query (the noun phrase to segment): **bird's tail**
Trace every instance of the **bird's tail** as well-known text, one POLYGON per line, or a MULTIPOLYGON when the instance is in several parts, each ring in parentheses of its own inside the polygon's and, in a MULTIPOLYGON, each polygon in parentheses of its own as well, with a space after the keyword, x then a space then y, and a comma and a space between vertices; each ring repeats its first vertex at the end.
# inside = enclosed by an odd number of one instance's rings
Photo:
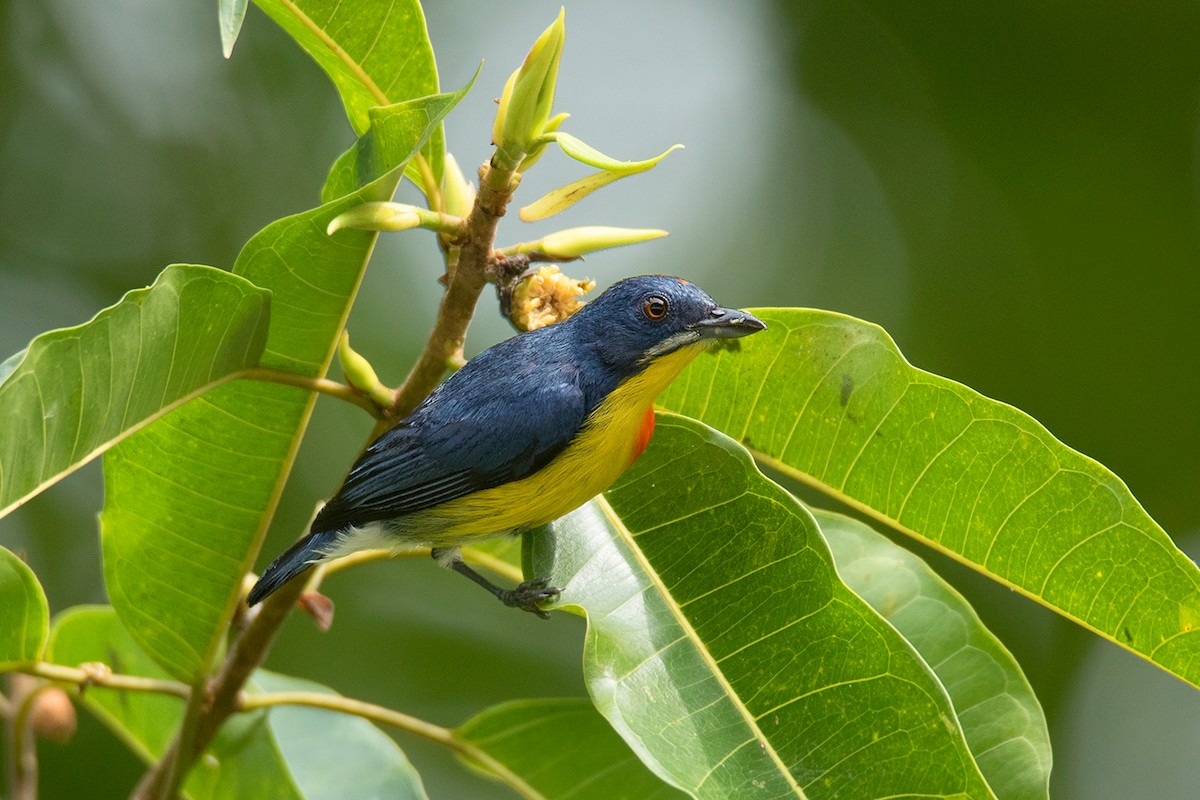
POLYGON ((322 560, 328 548, 335 543, 339 535, 339 531, 321 531, 310 533, 276 558, 265 570, 249 593, 247 599, 248 605, 253 606, 260 602, 298 574, 306 570, 310 564, 322 560))

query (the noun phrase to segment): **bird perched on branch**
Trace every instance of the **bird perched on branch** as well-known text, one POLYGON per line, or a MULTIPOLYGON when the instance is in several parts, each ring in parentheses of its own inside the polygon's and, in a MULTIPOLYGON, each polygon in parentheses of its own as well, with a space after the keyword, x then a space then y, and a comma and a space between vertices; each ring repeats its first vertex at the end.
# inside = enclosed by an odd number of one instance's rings
POLYGON ((375 440, 356 461, 338 492, 318 513, 307 535, 273 561, 247 596, 252 606, 313 564, 369 548, 400 550, 428 544, 436 560, 480 584, 507 605, 546 616, 538 605, 561 592, 539 577, 508 590, 494 585, 463 562, 458 547, 500 535, 515 534, 559 518, 608 488, 646 447, 654 426, 653 401, 709 343, 766 329, 752 314, 719 306, 702 289, 677 277, 642 276, 621 280, 565 321, 513 337, 479 354, 432 393, 410 415, 375 440))

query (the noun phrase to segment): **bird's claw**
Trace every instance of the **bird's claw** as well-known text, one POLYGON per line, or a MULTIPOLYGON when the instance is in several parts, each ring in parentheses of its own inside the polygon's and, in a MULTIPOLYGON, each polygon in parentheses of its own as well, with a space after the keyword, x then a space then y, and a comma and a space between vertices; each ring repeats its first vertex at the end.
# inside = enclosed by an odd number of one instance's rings
POLYGON ((498 595, 500 600, 507 606, 517 608, 535 614, 544 619, 548 619, 550 615, 539 607, 541 603, 558 597, 563 592, 561 588, 548 586, 549 578, 542 577, 523 582, 513 589, 504 591, 498 595))

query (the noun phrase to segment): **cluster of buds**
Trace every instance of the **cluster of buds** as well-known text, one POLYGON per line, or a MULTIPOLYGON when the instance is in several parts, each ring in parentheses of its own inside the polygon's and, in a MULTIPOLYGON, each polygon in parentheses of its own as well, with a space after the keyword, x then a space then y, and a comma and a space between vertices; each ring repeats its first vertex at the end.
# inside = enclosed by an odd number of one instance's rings
POLYGON ((499 102, 499 108, 493 127, 493 142, 497 149, 493 162, 503 169, 514 170, 519 168, 529 155, 535 160, 546 143, 537 140, 550 130, 554 130, 566 119, 566 115, 559 115, 551 124, 551 112, 565 35, 564 8, 555 20, 538 38, 520 67, 508 78, 499 102))
MULTIPOLYGON (((521 64, 506 80, 493 127, 494 154, 481 171, 489 192, 494 192, 493 183, 515 187, 521 172, 533 166, 552 143, 567 156, 597 171, 581 179, 553 190, 519 211, 522 221, 538 221, 567 209, 594 191, 617 180, 653 168, 679 144, 652 158, 634 162, 611 158, 559 128, 570 115, 553 113, 554 96, 565 38, 564 9, 541 34, 521 64)), ((519 330, 531 330, 565 319, 582 305, 581 297, 594 288, 594 281, 573 279, 561 273, 557 265, 528 270, 530 262, 560 262, 574 260, 598 250, 648 241, 667 235, 663 230, 588 226, 557 231, 536 240, 491 250, 484 272, 498 287, 502 311, 519 330)), ((419 153, 404 172, 424 189, 430 208, 391 202, 367 202, 339 214, 328 225, 328 234, 349 228, 377 231, 402 231, 423 228, 438 232, 447 260, 447 277, 453 276, 464 241, 468 242, 479 214, 502 215, 503 207, 477 208, 475 186, 465 178, 454 156, 446 154, 439 185, 429 164, 419 153)), ((385 408, 392 392, 382 385, 368 362, 350 348, 344 337, 339 350, 347 383, 385 408)))

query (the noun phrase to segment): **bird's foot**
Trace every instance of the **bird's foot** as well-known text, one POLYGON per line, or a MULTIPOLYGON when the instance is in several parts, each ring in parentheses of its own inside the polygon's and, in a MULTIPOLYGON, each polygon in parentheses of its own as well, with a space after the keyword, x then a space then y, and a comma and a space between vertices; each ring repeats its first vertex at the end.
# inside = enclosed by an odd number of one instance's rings
POLYGON ((550 615, 539 607, 541 603, 558 597, 563 592, 561 588, 547 586, 550 579, 543 577, 523 582, 513 589, 498 591, 497 596, 505 605, 533 613, 544 619, 548 619, 550 615))

